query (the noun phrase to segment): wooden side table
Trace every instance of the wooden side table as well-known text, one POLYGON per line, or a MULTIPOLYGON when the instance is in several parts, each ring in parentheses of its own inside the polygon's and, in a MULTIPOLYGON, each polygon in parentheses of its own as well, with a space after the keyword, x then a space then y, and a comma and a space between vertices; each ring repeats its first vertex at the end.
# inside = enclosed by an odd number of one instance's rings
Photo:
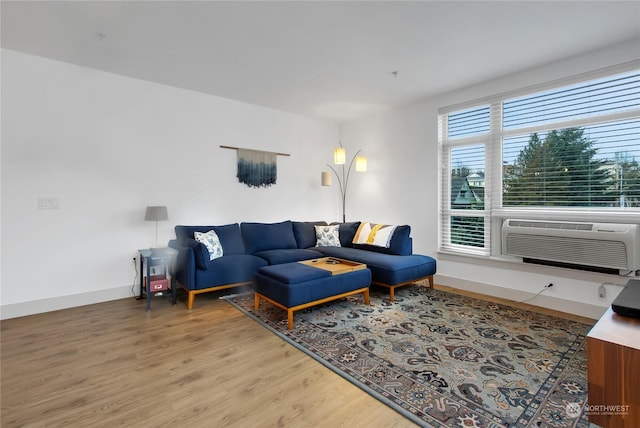
POLYGON ((152 283, 151 278, 155 275, 152 275, 152 268, 156 269, 160 269, 164 272, 165 278, 169 276, 169 287, 172 293, 172 304, 176 306, 177 297, 174 277, 173 274, 173 263, 179 251, 169 247, 157 249, 142 249, 138 250, 140 263, 140 293, 137 299, 142 299, 146 297, 146 309, 148 312, 151 308, 151 296, 161 293, 151 290, 152 283))
POLYGON ((640 319, 625 317, 619 315, 609 308, 587 335, 588 365, 588 417, 590 422, 606 428, 635 428, 640 427, 640 319))

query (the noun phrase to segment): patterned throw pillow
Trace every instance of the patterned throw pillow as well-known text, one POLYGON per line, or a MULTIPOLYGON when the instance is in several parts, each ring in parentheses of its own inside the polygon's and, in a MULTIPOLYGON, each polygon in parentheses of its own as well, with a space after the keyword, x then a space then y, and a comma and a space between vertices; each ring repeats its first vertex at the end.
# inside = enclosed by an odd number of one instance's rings
POLYGON ((207 249, 209 253, 209 259, 212 260, 223 256, 223 249, 221 244, 219 238, 214 230, 211 230, 205 233, 199 232, 194 232, 194 236, 195 240, 203 244, 207 249))
POLYGON ((353 239, 353 244, 366 244, 380 247, 389 248, 393 235, 397 226, 393 225, 374 224, 367 222, 362 222, 359 227, 353 239))
POLYGON ((321 226, 316 225, 315 228, 317 241, 316 245, 319 247, 340 247, 339 232, 339 225, 321 226))

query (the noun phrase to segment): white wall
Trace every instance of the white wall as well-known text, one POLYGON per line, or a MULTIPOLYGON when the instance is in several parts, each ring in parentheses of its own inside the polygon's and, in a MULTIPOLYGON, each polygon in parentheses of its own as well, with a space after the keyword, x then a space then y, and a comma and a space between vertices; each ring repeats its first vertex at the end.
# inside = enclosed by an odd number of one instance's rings
POLYGON ((366 210, 354 210, 361 218, 375 211, 375 220, 411 224, 414 241, 414 250, 438 258, 437 283, 518 300, 530 298, 550 282, 555 283, 553 287, 530 303, 598 318, 622 288, 618 286, 608 285, 607 299, 598 299, 596 289, 602 282, 625 284, 627 280, 621 277, 570 270, 449 256, 438 253, 438 177, 437 112, 439 108, 559 79, 638 59, 640 55, 640 41, 631 42, 534 69, 427 99, 414 105, 341 125, 341 140, 347 144, 363 148, 367 153, 373 174, 367 177, 368 185, 378 191, 378 197, 362 194, 359 202, 366 210))
POLYGON ((339 217, 337 189, 320 187, 320 173, 332 159, 332 150, 338 141, 338 126, 226 99, 134 79, 2 49, 2 245, 0 300, 3 318, 130 296, 135 274, 132 259, 138 249, 155 245, 155 224, 143 220, 146 205, 167 205, 170 221, 159 223, 159 242, 164 243, 173 237, 174 224, 223 224, 242 221, 333 220, 339 217), (219 148, 220 144, 288 153, 291 157, 278 157, 278 185, 254 190, 236 181, 236 151, 219 148), (51 198, 59 200, 58 210, 38 210, 38 198, 51 198))

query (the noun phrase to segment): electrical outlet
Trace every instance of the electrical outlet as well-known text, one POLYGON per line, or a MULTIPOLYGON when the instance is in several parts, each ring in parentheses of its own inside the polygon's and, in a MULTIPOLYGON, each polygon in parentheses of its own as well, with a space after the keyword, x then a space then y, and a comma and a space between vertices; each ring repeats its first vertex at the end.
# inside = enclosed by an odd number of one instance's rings
POLYGON ((602 299, 606 298, 606 289, 604 285, 600 285, 598 288, 598 297, 602 299))

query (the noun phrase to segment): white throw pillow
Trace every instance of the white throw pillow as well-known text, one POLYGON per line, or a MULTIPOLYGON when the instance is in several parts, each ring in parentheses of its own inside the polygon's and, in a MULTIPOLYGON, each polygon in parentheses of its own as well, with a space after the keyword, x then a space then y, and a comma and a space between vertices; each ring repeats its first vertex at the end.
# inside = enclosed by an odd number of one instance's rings
POLYGON ((319 247, 340 247, 339 232, 339 225, 321 226, 316 225, 315 228, 317 241, 316 245, 319 247))
POLYGON ((205 233, 199 232, 194 232, 194 236, 195 240, 202 243, 208 249, 210 261, 223 256, 223 249, 221 244, 219 238, 214 230, 211 230, 205 233))

